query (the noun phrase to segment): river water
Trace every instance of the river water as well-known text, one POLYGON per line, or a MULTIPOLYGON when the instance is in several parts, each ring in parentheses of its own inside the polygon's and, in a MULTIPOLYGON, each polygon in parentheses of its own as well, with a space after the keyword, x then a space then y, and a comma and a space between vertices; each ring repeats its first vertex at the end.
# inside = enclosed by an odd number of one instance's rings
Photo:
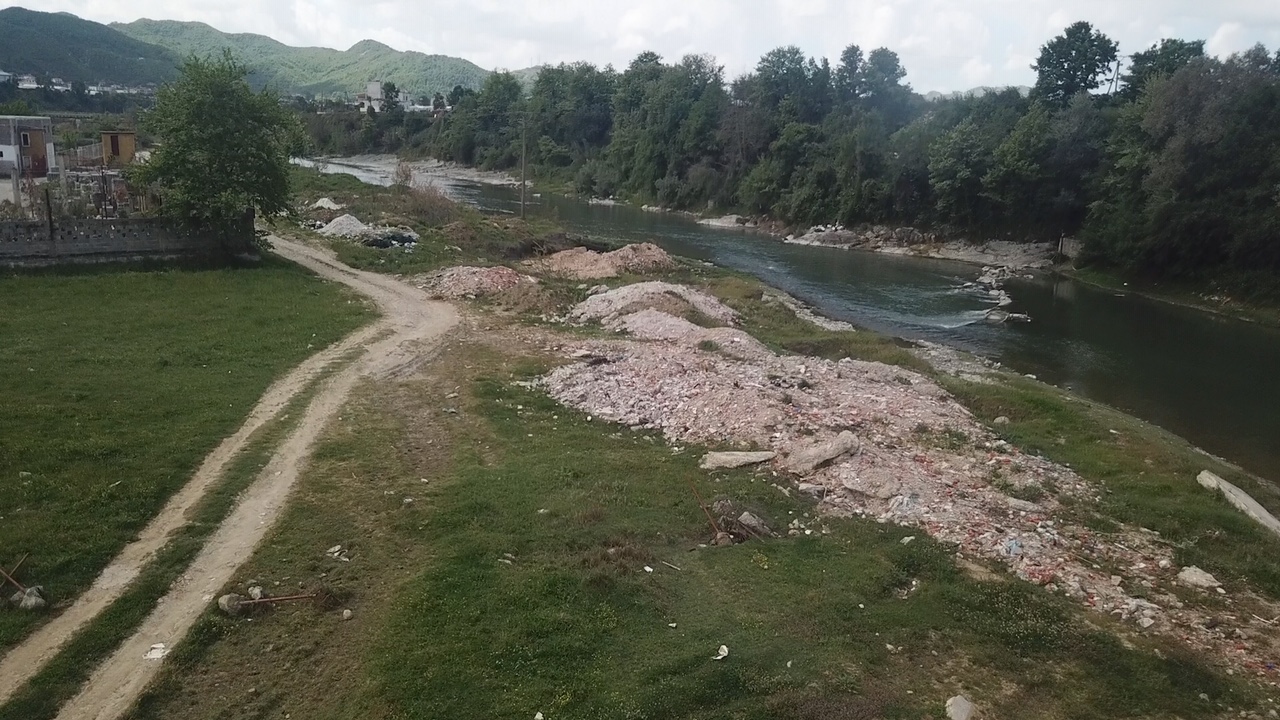
MULTIPOLYGON (((1015 302, 1010 309, 1033 317, 1029 324, 988 325, 980 317, 991 305, 979 294, 960 287, 978 276, 978 267, 961 263, 816 247, 788 245, 770 237, 702 226, 683 215, 645 212, 632 207, 591 205, 571 198, 550 195, 531 199, 529 214, 554 216, 567 231, 629 242, 652 241, 671 252, 743 271, 808 302, 824 314, 894 336, 943 342, 998 361, 1016 370, 1118 408, 1174 432, 1208 451, 1274 481, 1280 481, 1280 330, 1048 276, 1013 281, 1005 285, 1015 302)), ((443 185, 448 193, 493 212, 518 212, 518 189, 451 182, 443 185)), ((330 171, 349 171, 367 181, 386 184, 385 176, 332 165, 330 171)))

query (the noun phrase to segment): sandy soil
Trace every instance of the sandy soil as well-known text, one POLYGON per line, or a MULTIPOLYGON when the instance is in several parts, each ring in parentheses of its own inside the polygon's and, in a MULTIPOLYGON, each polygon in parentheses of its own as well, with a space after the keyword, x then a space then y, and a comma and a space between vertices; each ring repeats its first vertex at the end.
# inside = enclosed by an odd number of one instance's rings
POLYGON ((279 447, 265 469, 193 563, 132 636, 96 670, 79 694, 64 707, 58 717, 103 720, 124 716, 159 670, 163 660, 145 658, 152 646, 174 647, 276 522, 321 430, 343 405, 353 387, 364 377, 402 377, 430 356, 438 340, 459 320, 456 311, 449 304, 430 301, 422 291, 385 276, 351 270, 318 249, 273 237, 276 252, 332 280, 344 283, 374 300, 385 315, 382 320, 307 361, 270 389, 241 429, 212 453, 195 477, 132 546, 126 549, 101 576, 92 590, 53 623, 6 656, 0 674, 0 702, 49 659, 76 630, 88 622, 121 593, 175 528, 182 526, 185 512, 201 497, 252 432, 272 417, 324 367, 349 350, 362 346, 366 351, 356 362, 326 380, 297 427, 279 447))

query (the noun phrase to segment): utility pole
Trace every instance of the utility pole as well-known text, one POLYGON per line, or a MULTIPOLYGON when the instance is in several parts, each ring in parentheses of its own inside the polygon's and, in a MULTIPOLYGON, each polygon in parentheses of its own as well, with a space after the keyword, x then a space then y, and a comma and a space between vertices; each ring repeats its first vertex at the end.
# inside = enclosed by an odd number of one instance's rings
POLYGON ((527 144, 528 119, 526 115, 522 124, 522 147, 521 170, 521 194, 520 207, 522 220, 526 219, 526 208, 527 144))

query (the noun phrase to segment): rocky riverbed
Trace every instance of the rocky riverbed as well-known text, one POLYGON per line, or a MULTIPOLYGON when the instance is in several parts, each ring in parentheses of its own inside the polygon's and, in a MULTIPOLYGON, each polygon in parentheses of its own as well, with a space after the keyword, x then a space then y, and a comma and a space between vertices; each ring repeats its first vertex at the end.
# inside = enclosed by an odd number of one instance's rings
POLYGON ((1041 269, 1050 267, 1056 247, 1053 243, 1023 243, 1000 240, 990 240, 978 243, 946 238, 938 233, 907 227, 867 226, 860 228, 845 228, 841 226, 815 226, 802 236, 789 235, 783 241, 792 244, 834 247, 957 261, 1016 269, 1041 269))

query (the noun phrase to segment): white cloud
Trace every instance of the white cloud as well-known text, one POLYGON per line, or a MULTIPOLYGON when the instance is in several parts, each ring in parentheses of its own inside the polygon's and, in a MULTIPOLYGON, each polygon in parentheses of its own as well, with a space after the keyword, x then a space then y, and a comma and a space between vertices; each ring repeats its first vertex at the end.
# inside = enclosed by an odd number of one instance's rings
POLYGON ((129 21, 142 17, 203 21, 225 31, 263 33, 289 44, 346 48, 367 37, 401 49, 465 57, 485 67, 518 68, 536 64, 584 60, 623 67, 641 50, 654 50, 671 60, 693 51, 715 55, 731 77, 751 69, 762 54, 779 45, 796 44, 808 54, 836 60, 846 44, 857 43, 866 51, 882 45, 899 52, 911 82, 920 91, 966 89, 976 84, 1033 84, 1030 67, 1041 45, 1073 21, 1087 20, 1119 42, 1126 55, 1168 36, 1208 40, 1209 52, 1227 55, 1261 42, 1274 49, 1280 45, 1280 2, 1257 0, 1127 2, 1123 0, 1077 0, 1069 10, 1051 0, 661 0, 370 0, 221 0, 217 3, 183 0, 27 0, 34 9, 69 12, 101 22, 129 21))

